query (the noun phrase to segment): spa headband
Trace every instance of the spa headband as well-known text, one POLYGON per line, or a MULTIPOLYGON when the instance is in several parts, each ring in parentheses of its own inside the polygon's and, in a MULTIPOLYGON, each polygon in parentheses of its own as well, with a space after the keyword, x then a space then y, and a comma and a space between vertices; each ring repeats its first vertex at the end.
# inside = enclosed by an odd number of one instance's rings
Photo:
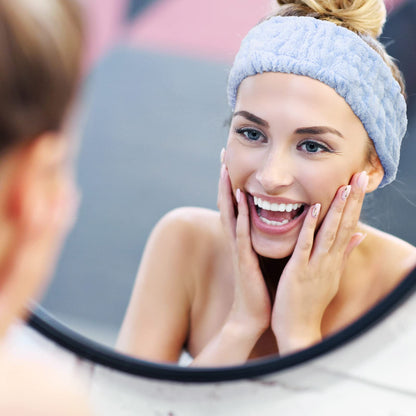
POLYGON ((395 180, 399 162, 401 142, 407 127, 406 104, 399 85, 379 54, 363 41, 358 35, 347 29, 330 22, 308 17, 285 17, 275 16, 255 26, 245 37, 229 74, 228 87, 228 98, 230 105, 234 110, 239 85, 246 77, 265 72, 280 72, 306 76, 321 81, 334 89, 349 105, 355 114, 359 118, 372 141, 384 169, 384 176, 380 188, 395 180))

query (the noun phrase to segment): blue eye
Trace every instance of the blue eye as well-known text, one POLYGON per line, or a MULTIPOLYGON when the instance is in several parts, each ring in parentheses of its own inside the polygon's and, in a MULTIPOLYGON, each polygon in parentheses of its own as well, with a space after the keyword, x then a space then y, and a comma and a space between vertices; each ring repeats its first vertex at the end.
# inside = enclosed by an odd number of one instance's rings
POLYGON ((237 133, 244 136, 248 141, 253 142, 259 141, 263 139, 264 135, 259 131, 255 129, 249 128, 238 128, 240 129, 236 129, 236 133, 237 133))
POLYGON ((331 152, 331 150, 327 147, 322 144, 319 143, 314 141, 308 140, 309 141, 305 141, 299 145, 300 148, 308 153, 316 153, 327 152, 331 152))

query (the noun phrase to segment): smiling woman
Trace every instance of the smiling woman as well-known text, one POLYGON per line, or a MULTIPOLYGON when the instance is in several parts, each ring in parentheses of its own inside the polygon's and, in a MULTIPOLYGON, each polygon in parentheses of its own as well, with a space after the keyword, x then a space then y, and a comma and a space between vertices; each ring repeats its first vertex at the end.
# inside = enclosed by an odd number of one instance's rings
POLYGON ((406 129, 406 111, 403 86, 398 70, 376 39, 385 20, 385 9, 382 0, 282 1, 276 15, 268 18, 251 30, 243 42, 230 73, 228 91, 233 114, 226 148, 223 152, 218 197, 219 212, 197 208, 181 208, 167 214, 156 226, 148 242, 118 342, 119 350, 147 360, 177 362, 184 348, 189 351, 196 367, 241 364, 248 359, 287 354, 313 345, 359 318, 394 288, 416 264, 416 249, 407 243, 359 222, 364 195, 393 181, 397 171, 401 141, 406 129))
MULTIPOLYGON (((251 217, 254 225, 251 229, 251 239, 255 251, 264 257, 275 258, 277 252, 280 258, 287 257, 293 252, 304 220, 309 207, 318 201, 321 205, 321 219, 325 216, 340 185, 347 185, 355 172, 367 171, 369 184, 366 191, 372 192, 379 185, 384 172, 377 158, 372 163, 367 154, 367 134, 362 124, 342 97, 331 88, 312 78, 290 74, 268 72, 247 78, 241 83, 236 108, 231 126, 227 149, 226 162, 233 187, 244 189, 247 194, 251 217), (261 118, 246 117, 254 113, 261 114, 261 118), (299 208, 293 212, 294 203, 299 208), (281 204, 277 210, 274 204, 281 204), (281 238, 274 238, 279 234, 281 238), (274 224, 269 221, 279 222, 274 224)), ((343 187, 344 198, 350 191, 350 187, 343 187)))

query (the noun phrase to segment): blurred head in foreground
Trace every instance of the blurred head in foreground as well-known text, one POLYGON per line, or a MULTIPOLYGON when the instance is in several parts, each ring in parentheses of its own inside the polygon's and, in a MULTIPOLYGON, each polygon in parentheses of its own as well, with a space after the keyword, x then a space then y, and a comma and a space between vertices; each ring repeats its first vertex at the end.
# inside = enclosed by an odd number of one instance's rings
POLYGON ((27 301, 39 292, 52 269, 62 241, 75 214, 77 203, 77 197, 72 165, 75 141, 68 133, 65 122, 75 95, 80 76, 81 49, 83 37, 80 9, 73 0, 0 0, 0 227, 2 231, 0 238, 0 337, 4 336, 8 327, 16 318, 24 316, 27 301))

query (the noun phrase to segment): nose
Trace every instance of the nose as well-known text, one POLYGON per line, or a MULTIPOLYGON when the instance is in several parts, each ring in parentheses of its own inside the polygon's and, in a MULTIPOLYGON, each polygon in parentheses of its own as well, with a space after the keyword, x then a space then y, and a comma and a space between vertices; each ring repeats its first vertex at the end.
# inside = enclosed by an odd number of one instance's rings
POLYGON ((261 185, 265 192, 272 195, 278 193, 283 188, 292 185, 294 181, 294 171, 293 160, 289 153, 283 149, 276 149, 267 153, 267 154, 261 167, 256 171, 256 179, 261 185))

